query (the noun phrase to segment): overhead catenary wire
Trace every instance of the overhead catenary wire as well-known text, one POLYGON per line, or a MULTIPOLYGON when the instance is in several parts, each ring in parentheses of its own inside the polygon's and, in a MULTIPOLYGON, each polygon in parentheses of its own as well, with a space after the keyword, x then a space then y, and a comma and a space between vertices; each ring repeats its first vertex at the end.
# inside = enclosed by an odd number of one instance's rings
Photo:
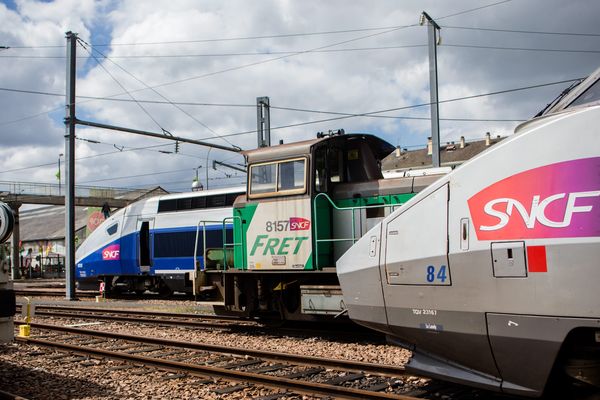
POLYGON ((125 91, 131 98, 142 110, 158 127, 161 131, 165 132, 165 130, 161 124, 155 119, 141 103, 137 101, 137 100, 114 75, 110 73, 106 67, 100 62, 88 48, 88 44, 84 41, 78 38, 77 40, 81 47, 89 53, 92 58, 94 58, 99 66, 117 83, 121 89, 125 91))
MULTIPOLYGON (((268 59, 253 63, 243 65, 194 77, 185 78, 169 83, 165 83, 151 87, 154 89, 164 86, 202 78, 218 74, 241 69, 278 60, 291 57, 296 55, 309 53, 310 52, 325 49, 343 44, 352 42, 388 33, 402 29, 418 26, 418 24, 413 24, 409 25, 399 26, 389 30, 344 41, 292 54, 268 59)), ((459 15, 510 2, 512 0, 502 0, 504 1, 497 2, 474 8, 465 10, 452 14, 437 18, 438 20, 448 18, 459 15)), ((124 93, 117 93, 108 97, 116 97, 124 93)), ((220 135, 221 138, 227 137, 231 135, 220 135)), ((146 89, 137 89, 141 91, 146 89)))
MULTIPOLYGON (((146 59, 151 60, 158 59, 216 57, 233 57, 252 56, 275 55, 286 55, 298 53, 298 50, 287 50, 285 51, 242 52, 234 53, 216 53, 194 54, 155 54, 133 55, 122 55, 110 56, 111 60, 120 59, 146 59)), ((481 45, 461 43, 444 42, 440 49, 451 47, 515 51, 551 52, 558 53, 600 53, 600 51, 585 49, 538 48, 534 47, 515 47, 499 46, 481 45)), ((356 48, 333 49, 314 51, 307 54, 331 53, 336 52, 352 52, 373 51, 396 50, 411 48, 428 47, 424 44, 415 44, 413 45, 387 46, 356 48)), ((0 58, 36 59, 67 59, 63 56, 8 55, 0 58)), ((77 58, 88 59, 84 55, 77 58)))
POLYGON ((444 29, 471 30, 479 31, 496 32, 507 33, 530 34, 538 35, 569 36, 600 37, 600 33, 569 32, 543 31, 526 30, 510 29, 490 28, 482 27, 474 27, 460 26, 446 25, 442 24, 441 27, 444 29))
MULTIPOLYGON (((362 117, 370 115, 403 110, 427 106, 431 106, 431 102, 423 103, 399 107, 356 114, 342 114, 341 116, 319 120, 309 121, 273 127, 270 127, 271 130, 283 129, 287 128, 314 124, 357 117, 362 117)), ((439 101, 440 104, 472 99, 489 96, 502 94, 531 89, 544 87, 573 82, 578 80, 582 80, 584 78, 575 78, 573 79, 563 80, 555 82, 541 84, 492 92, 485 93, 474 95, 442 100, 439 101)), ((248 131, 238 132, 225 135, 229 137, 243 135, 258 132, 255 130, 248 131)), ((200 140, 207 140, 206 138, 200 140)))
MULTIPOLYGON (((171 44, 199 43, 255 40, 296 37, 329 35, 351 33, 386 30, 399 28, 403 26, 397 26, 373 27, 333 30, 309 32, 286 33, 263 35, 254 35, 224 38, 215 38, 171 41, 142 42, 120 43, 91 43, 92 46, 97 47, 130 46, 164 45, 171 44)), ((507 3, 513 0, 505 0, 469 9, 441 17, 436 19, 439 20, 449 18, 456 16, 507 3)), ((25 49, 48 48, 65 48, 64 44, 60 45, 39 45, 31 46, 15 45, 3 46, 9 49, 25 49)), ((419 26, 414 23, 413 27, 419 26)))
MULTIPOLYGON (((428 102, 405 106, 361 113, 350 113, 298 108, 271 105, 271 109, 277 109, 300 112, 339 115, 347 117, 372 117, 405 119, 420 119, 420 117, 400 116, 379 116, 378 114, 432 105, 428 102)), ((514 88, 504 90, 442 100, 438 103, 445 103, 458 101, 501 94, 550 86, 577 81, 584 78, 574 78, 570 79, 514 88)), ((194 106, 244 107, 256 107, 256 105, 246 104, 207 103, 201 102, 163 102, 151 100, 136 100, 142 103, 165 104, 172 104, 194 106)), ((38 91, 34 91, 18 89, 4 88, 0 87, 0 91, 9 91, 21 93, 55 96, 62 96, 61 94, 38 91)), ((132 100, 107 97, 77 96, 88 99, 124 102, 131 102, 132 100)), ((479 119, 459 118, 449 118, 448 120, 466 121, 479 119)), ((506 119, 501 121, 521 121, 524 119, 506 119)), ((481 121, 497 121, 494 119, 481 119, 481 121)), ((257 131, 249 131, 241 133, 254 133, 257 131)), ((308 124, 317 122, 309 122, 308 124)))
MULTIPOLYGON (((179 110, 196 122, 211 132, 217 138, 221 136, 214 130, 179 106, 175 104, 169 99, 155 89, 151 87, 123 67, 112 60, 100 51, 92 49, 99 54, 105 59, 109 61, 114 65, 133 78, 147 88, 151 90, 160 97, 179 110)), ((224 138, 223 140, 227 143, 233 147, 237 147, 232 143, 224 138)), ((169 132, 161 127, 163 132, 167 133, 169 132)))
MULTIPOLYGON (((160 41, 151 42, 109 43, 91 43, 92 46, 96 47, 131 46, 170 45, 177 44, 205 43, 222 42, 256 40, 271 39, 297 37, 310 36, 317 36, 341 34, 374 31, 379 31, 393 29, 400 27, 399 24, 394 26, 346 29, 324 31, 308 32, 286 33, 262 35, 254 35, 233 37, 198 39, 182 40, 160 41)), ((63 48, 66 45, 42 45, 30 46, 10 45, 7 49, 32 49, 63 48)))

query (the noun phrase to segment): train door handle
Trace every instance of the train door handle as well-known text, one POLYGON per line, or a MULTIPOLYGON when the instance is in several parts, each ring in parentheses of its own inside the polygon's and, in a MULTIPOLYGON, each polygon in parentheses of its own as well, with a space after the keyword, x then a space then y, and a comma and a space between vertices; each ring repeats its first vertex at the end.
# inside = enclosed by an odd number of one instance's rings
POLYGON ((371 257, 375 257, 377 252, 377 237, 375 236, 371 236, 370 240, 369 249, 369 256, 371 257))

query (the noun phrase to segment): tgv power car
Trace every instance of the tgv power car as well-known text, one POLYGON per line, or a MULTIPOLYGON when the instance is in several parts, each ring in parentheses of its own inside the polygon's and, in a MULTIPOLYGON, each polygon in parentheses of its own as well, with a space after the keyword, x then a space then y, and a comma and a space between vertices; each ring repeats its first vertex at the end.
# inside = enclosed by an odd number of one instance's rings
POLYGON ((236 197, 245 191, 243 187, 238 187, 152 197, 138 201, 115 213, 93 231, 77 250, 76 257, 77 261, 76 276, 80 289, 98 289, 100 280, 104 282, 107 291, 135 291, 140 293, 149 290, 167 293, 171 291, 193 292, 192 277, 195 267, 204 267, 205 249, 223 249, 223 229, 232 241, 231 222, 225 219, 232 216, 232 205, 236 197))
POLYGON ((513 394, 539 396, 544 390, 553 369, 594 385, 600 385, 600 264, 600 69, 537 117, 519 126, 513 135, 456 169, 415 196, 368 232, 337 261, 337 271, 350 317, 359 323, 389 334, 397 342, 414 351, 408 368, 423 374, 513 394))

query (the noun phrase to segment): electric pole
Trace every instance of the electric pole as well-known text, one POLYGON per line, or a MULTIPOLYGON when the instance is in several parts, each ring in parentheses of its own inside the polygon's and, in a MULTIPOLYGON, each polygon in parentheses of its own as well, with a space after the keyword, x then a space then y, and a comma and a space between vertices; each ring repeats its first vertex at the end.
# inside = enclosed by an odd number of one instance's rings
POLYGON ((432 157, 433 167, 440 167, 440 154, 439 150, 440 146, 439 121, 438 81, 437 70, 437 58, 438 32, 441 28, 424 10, 420 17, 419 25, 423 25, 427 21, 428 29, 429 67, 430 75, 430 98, 432 150, 432 157))
POLYGON ((65 262, 66 300, 76 300, 75 295, 75 132, 76 122, 75 111, 76 93, 75 89, 76 81, 76 54, 77 34, 70 31, 66 33, 67 45, 66 110, 65 123, 66 127, 65 142, 65 175, 66 179, 65 188, 65 262))

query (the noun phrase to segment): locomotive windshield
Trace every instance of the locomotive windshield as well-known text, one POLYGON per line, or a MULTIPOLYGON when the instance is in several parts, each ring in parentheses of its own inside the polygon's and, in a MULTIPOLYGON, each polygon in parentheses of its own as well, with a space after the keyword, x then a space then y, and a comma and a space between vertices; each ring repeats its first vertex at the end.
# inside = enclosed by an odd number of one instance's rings
POLYGON ((580 105, 592 103, 600 101, 600 80, 596 80, 587 90, 577 97, 574 101, 570 103, 568 107, 578 106, 580 105))
POLYGON ((297 159, 286 160, 268 163, 255 164, 250 166, 249 198, 255 198, 273 196, 281 196, 297 194, 302 194, 306 192, 306 158, 295 158, 297 159))

